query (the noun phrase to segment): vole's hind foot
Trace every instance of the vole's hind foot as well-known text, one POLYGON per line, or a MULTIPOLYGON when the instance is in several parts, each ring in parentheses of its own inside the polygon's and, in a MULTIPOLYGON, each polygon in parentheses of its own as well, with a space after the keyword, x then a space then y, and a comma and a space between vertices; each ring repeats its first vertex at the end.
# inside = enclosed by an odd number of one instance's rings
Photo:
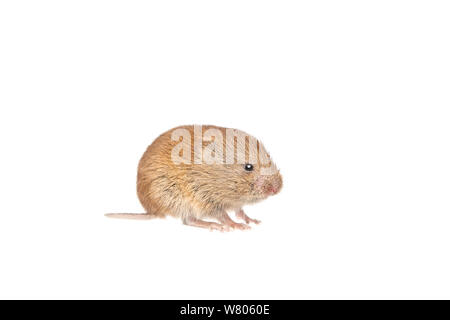
POLYGON ((224 225, 228 226, 233 229, 243 230, 247 230, 252 228, 248 225, 240 223, 237 223, 230 218, 226 212, 223 212, 218 218, 219 221, 224 225))
POLYGON ((222 232, 226 232, 231 230, 229 226, 221 224, 215 222, 211 222, 198 219, 190 217, 183 219, 183 223, 186 225, 203 228, 209 229, 210 231, 217 230, 222 232))
POLYGON ((259 220, 253 219, 247 216, 243 210, 241 209, 240 209, 236 211, 236 217, 244 221, 245 221, 246 224, 249 224, 251 222, 256 224, 260 224, 262 222, 259 220))

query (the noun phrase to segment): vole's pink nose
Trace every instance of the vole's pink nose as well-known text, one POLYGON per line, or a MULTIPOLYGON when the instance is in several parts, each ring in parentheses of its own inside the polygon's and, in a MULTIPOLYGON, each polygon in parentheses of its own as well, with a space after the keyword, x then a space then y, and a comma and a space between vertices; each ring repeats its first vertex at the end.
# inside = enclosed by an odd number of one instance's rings
POLYGON ((275 176, 263 176, 259 177, 257 181, 257 185, 265 196, 275 195, 275 194, 279 193, 282 187, 282 182, 281 177, 282 176, 279 175, 275 176))
POLYGON ((267 190, 267 194, 269 194, 269 195, 278 193, 279 190, 280 189, 275 186, 271 184, 271 185, 268 186, 266 190, 267 190))

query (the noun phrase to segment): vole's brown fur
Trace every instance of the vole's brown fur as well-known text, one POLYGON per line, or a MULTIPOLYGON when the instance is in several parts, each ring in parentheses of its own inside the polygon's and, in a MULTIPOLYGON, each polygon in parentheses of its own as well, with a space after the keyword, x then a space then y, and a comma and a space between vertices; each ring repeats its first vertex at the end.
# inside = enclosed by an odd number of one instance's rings
MULTIPOLYGON (((253 171, 246 171, 243 163, 236 163, 238 158, 238 149, 236 145, 232 151, 226 141, 226 128, 211 126, 202 126, 203 133, 209 129, 217 129, 223 134, 223 154, 233 151, 235 162, 231 164, 194 164, 194 157, 198 155, 194 154, 194 126, 190 125, 172 129, 159 136, 147 149, 139 162, 137 180, 137 193, 140 201, 148 214, 141 217, 163 217, 167 215, 181 218, 185 224, 224 231, 234 228, 241 229, 247 229, 250 222, 259 223, 259 221, 251 219, 245 215, 242 209, 243 205, 253 203, 264 199, 269 195, 278 193, 282 186, 282 178, 277 169, 272 175, 261 175, 261 169, 270 165, 274 166, 272 162, 262 164, 259 158, 253 165, 253 171), (174 147, 181 144, 191 149, 191 163, 175 163, 172 158, 172 151, 174 147), (184 129, 190 133, 191 141, 173 140, 172 134, 175 129, 184 129), (235 223, 226 213, 231 210, 235 211, 238 218, 244 220, 246 224, 235 223), (202 219, 212 219, 218 222, 210 222, 202 219)), ((249 147, 247 142, 245 148, 245 159, 249 160, 249 147)), ((202 141, 203 148, 212 142, 210 141, 202 141)), ((234 146, 240 142, 234 137, 234 146)), ((236 133, 248 135, 236 129, 236 133)), ((263 147, 258 140, 258 146, 263 147)))

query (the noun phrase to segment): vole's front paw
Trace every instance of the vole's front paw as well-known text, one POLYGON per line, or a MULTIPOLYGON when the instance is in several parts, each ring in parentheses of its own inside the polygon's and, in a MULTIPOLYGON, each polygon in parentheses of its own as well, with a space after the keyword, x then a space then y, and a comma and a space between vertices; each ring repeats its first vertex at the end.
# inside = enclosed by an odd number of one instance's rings
POLYGON ((256 224, 260 224, 261 222, 261 221, 256 219, 248 218, 246 221, 247 224, 251 223, 249 222, 256 224))
POLYGON ((234 229, 243 230, 248 230, 252 228, 249 225, 240 223, 235 223, 230 226, 234 229))
POLYGON ((240 209, 236 211, 236 217, 242 220, 247 224, 253 223, 257 224, 259 224, 262 222, 259 220, 253 219, 247 216, 242 209, 240 209))

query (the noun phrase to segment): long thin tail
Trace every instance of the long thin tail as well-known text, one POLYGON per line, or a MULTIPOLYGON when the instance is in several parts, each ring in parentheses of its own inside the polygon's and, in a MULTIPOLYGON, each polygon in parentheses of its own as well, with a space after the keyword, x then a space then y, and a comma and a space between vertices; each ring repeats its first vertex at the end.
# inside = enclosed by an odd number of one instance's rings
POLYGON ((154 218, 154 215, 148 214, 143 214, 125 213, 108 213, 104 216, 111 218, 130 219, 141 219, 143 220, 150 219, 154 218))

